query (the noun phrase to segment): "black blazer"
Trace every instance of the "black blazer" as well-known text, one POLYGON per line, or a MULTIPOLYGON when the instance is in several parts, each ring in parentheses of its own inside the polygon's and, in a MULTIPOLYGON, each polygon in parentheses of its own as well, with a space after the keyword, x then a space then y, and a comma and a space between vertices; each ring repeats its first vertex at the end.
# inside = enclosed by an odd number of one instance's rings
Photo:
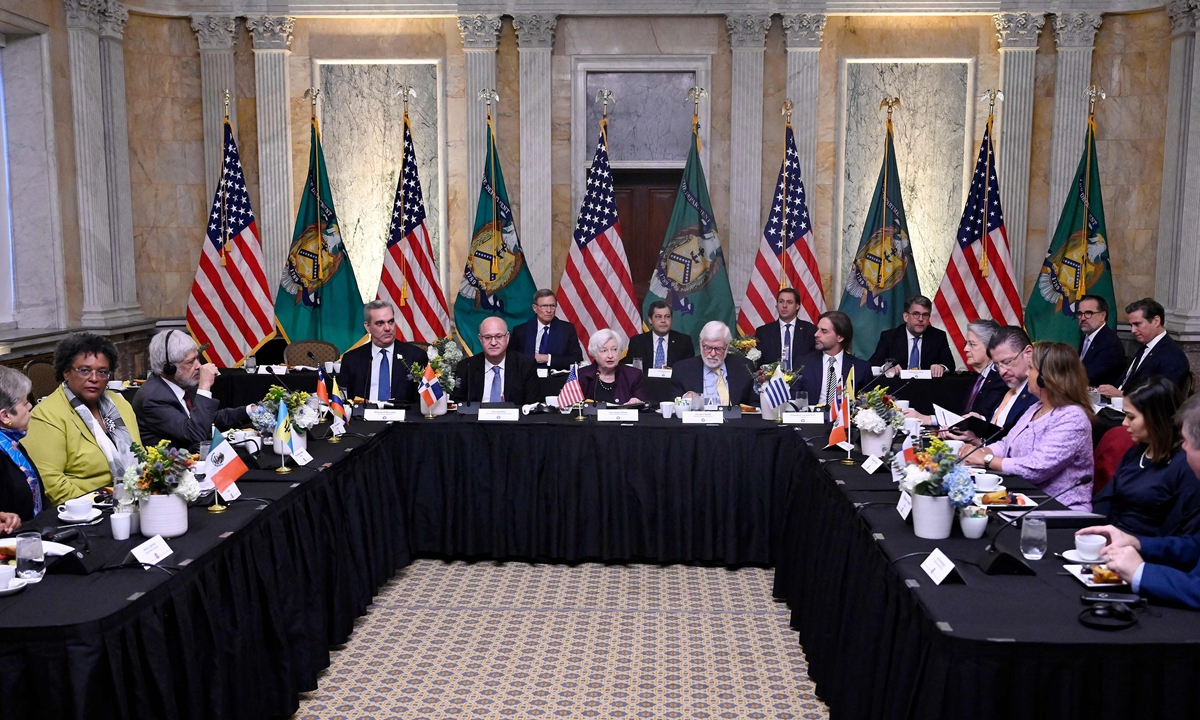
MULTIPOLYGON (((973 405, 964 407, 964 413, 976 412, 985 419, 990 421, 1004 396, 1008 391, 1008 387, 1001 377, 998 369, 993 366, 991 370, 987 375, 981 388, 976 397, 973 405)), ((964 399, 964 403, 970 400, 969 390, 968 396, 964 399)))
MULTIPOLYGON (((33 495, 22 470, 7 454, 0 452, 0 512, 9 512, 18 514, 23 522, 31 520, 34 516, 34 502, 33 495)), ((43 511, 52 506, 45 493, 39 472, 39 486, 42 498, 42 505, 43 511)))
MULTIPOLYGON (((418 400, 417 386, 418 380, 411 370, 412 363, 420 363, 423 367, 428 361, 428 354, 416 345, 396 340, 393 344, 390 364, 392 401, 401 404, 412 404, 418 400)), ((344 393, 343 397, 350 399, 358 398, 369 399, 371 381, 373 345, 369 342, 345 353, 341 360, 341 371, 338 377, 339 387, 344 393)))
MULTIPOLYGON (((506 353, 502 401, 521 405, 544 401, 536 374, 536 365, 532 357, 510 350, 506 353)), ((457 383, 452 397, 457 402, 482 402, 485 383, 485 357, 481 352, 459 362, 456 368, 457 383)))
POLYGON ((212 439, 214 425, 221 430, 249 426, 250 419, 245 406, 221 409, 219 401, 213 398, 198 395, 195 388, 185 389, 185 396, 193 401, 190 415, 175 393, 161 376, 152 373, 135 395, 132 404, 138 423, 143 445, 152 446, 164 439, 179 447, 189 448, 212 439))
MULTIPOLYGON (((906 369, 911 350, 905 324, 895 328, 882 332, 875 350, 868 361, 871 366, 882 366, 889 357, 893 359, 906 369)), ((930 325, 921 336, 921 357, 920 369, 929 369, 935 364, 941 365, 952 371, 956 366, 956 362, 948 342, 945 332, 930 325)))
MULTIPOLYGON (((755 332, 757 340, 757 347, 762 354, 758 362, 759 365, 780 361, 782 356, 782 342, 780 326, 780 322, 777 320, 758 327, 755 332)), ((791 367, 797 369, 805 356, 814 351, 815 347, 815 335, 816 327, 812 324, 797 317, 794 322, 791 351, 791 367)))
MULTIPOLYGON (((741 356, 727 354, 725 360, 729 397, 731 405, 738 404, 758 406, 758 397, 754 387, 754 364, 741 356)), ((688 391, 703 395, 704 391, 704 372, 705 366, 702 358, 697 356, 680 361, 672 370, 672 382, 680 396, 688 391)))
MULTIPOLYGON (((550 369, 568 369, 571 365, 582 362, 582 352, 574 324, 554 317, 549 325, 548 353, 551 357, 550 369)), ((511 347, 531 358, 538 353, 535 344, 537 340, 538 322, 536 317, 512 329, 511 347)))
MULTIPOLYGON (((1127 367, 1124 348, 1115 331, 1105 325, 1100 328, 1088 349, 1087 355, 1081 358, 1087 373, 1089 386, 1096 387, 1103 384, 1115 385, 1120 382, 1127 367)), ((1078 347, 1082 351, 1083 339, 1078 347)))
MULTIPOLYGON (((825 353, 819 351, 814 351, 801 358, 800 363, 803 367, 795 390, 804 390, 808 395, 809 403, 815 405, 819 403, 824 375, 824 367, 827 362, 825 353)), ((855 371, 855 381, 856 387, 862 387, 872 379, 871 367, 869 363, 847 352, 844 357, 841 369, 841 375, 844 383, 852 367, 855 371)))
MULTIPOLYGON (((641 358, 643 365, 643 370, 654 368, 655 346, 657 342, 654 333, 650 331, 636 335, 630 338, 627 353, 621 362, 628 364, 635 358, 641 358)), ((667 334, 666 351, 666 365, 671 368, 679 361, 695 356, 694 347, 691 337, 682 333, 672 330, 667 334)))
MULTIPOLYGON (((1142 361, 1140 365, 1132 375, 1124 378, 1121 389, 1131 389, 1137 385, 1136 381, 1153 375, 1161 375, 1182 388, 1190 370, 1189 360, 1183 351, 1169 335, 1164 335, 1142 361)), ((1128 374, 1145 350, 1144 346, 1130 363, 1126 373, 1128 374)))

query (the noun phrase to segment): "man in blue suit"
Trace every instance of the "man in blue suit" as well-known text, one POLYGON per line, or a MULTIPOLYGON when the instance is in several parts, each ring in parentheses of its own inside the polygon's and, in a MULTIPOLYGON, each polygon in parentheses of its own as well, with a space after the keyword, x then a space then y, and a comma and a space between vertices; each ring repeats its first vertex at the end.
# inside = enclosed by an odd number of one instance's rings
POLYGON ((1087 372, 1089 386, 1096 387, 1107 384, 1114 384, 1119 382, 1125 370, 1125 352, 1117 333, 1107 326, 1108 302, 1101 296, 1088 294, 1079 299, 1077 315, 1079 326, 1083 336, 1079 350, 1081 360, 1087 372))
POLYGON ((1131 362, 1123 376, 1119 386, 1101 385, 1097 390, 1106 397, 1123 397, 1125 390, 1133 388, 1139 379, 1154 375, 1162 375, 1180 388, 1184 388, 1190 373, 1190 366, 1186 354, 1167 333, 1164 326, 1165 310, 1161 304, 1151 298, 1143 298, 1127 306, 1126 310, 1133 336, 1142 347, 1131 362))
POLYGON ((511 342, 515 349, 534 358, 538 367, 562 370, 568 369, 571 365, 582 361, 582 350, 573 324, 555 317, 558 305, 555 293, 548 289, 540 289, 535 293, 533 301, 534 318, 512 329, 511 342))
POLYGON ((1037 402, 1037 397, 1027 389, 1028 374, 1032 364, 1032 343, 1023 329, 1016 326, 1001 326, 993 335, 988 344, 988 353, 1005 383, 1009 389, 990 418, 983 418, 1004 430, 992 438, 979 438, 973 433, 952 433, 952 438, 969 442, 988 444, 1006 436, 1027 409, 1037 402))
POLYGON ((798 388, 806 391, 811 405, 829 405, 832 401, 832 395, 840 380, 843 384, 851 369, 855 369, 855 385, 860 387, 872 378, 871 367, 868 362, 852 355, 845 349, 852 345, 854 329, 850 317, 841 311, 829 311, 819 317, 814 336, 815 351, 803 357, 800 362, 802 366, 798 388))
MULTIPOLYGON (((1101 553, 1108 567, 1131 585, 1134 593, 1156 600, 1193 609, 1200 609, 1200 535, 1164 537, 1140 537, 1126 533, 1111 525, 1084 528, 1076 534, 1096 534, 1104 536, 1109 542, 1101 553)), ((1200 476, 1200 396, 1194 396, 1182 406, 1176 417, 1182 428, 1183 444, 1188 463, 1193 472, 1200 476)))

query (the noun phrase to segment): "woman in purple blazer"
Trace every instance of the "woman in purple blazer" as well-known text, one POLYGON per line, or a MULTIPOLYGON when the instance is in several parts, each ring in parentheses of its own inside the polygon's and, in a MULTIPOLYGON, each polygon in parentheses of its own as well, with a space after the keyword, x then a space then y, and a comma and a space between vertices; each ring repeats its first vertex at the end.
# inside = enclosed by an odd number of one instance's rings
POLYGON ((588 345, 588 354, 595 360, 594 364, 583 367, 578 372, 581 389, 586 400, 624 404, 643 402, 647 396, 640 371, 629 365, 618 364, 628 345, 627 338, 611 329, 602 329, 591 335, 588 345))

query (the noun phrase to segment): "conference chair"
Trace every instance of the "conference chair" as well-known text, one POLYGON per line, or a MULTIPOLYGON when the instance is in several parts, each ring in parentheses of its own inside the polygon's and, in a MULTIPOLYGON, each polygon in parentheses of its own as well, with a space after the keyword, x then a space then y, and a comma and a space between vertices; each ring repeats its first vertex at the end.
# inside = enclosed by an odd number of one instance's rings
POLYGON ((54 392, 58 385, 53 364, 47 359, 42 358, 31 360, 24 365, 22 372, 32 381, 31 402, 35 403, 54 392))
POLYGON ((1126 452, 1135 444, 1128 432, 1122 425, 1110 429, 1104 434, 1094 452, 1093 497, 1098 496, 1103 488, 1110 482, 1126 452))
POLYGON ((313 359, 308 356, 309 352, 315 357, 317 363, 335 362, 339 359, 340 355, 336 346, 329 342, 317 340, 303 340, 290 343, 284 351, 284 362, 289 365, 304 365, 309 366, 313 365, 313 359))

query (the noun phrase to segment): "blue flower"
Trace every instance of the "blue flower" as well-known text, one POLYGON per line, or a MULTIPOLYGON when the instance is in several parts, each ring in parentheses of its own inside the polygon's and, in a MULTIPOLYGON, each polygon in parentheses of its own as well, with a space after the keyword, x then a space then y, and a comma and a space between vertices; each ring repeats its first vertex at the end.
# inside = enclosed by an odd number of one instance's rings
POLYGON ((942 488, 954 507, 965 507, 973 501, 975 493, 975 488, 973 478, 967 470, 961 465, 955 467, 943 477, 942 488))

